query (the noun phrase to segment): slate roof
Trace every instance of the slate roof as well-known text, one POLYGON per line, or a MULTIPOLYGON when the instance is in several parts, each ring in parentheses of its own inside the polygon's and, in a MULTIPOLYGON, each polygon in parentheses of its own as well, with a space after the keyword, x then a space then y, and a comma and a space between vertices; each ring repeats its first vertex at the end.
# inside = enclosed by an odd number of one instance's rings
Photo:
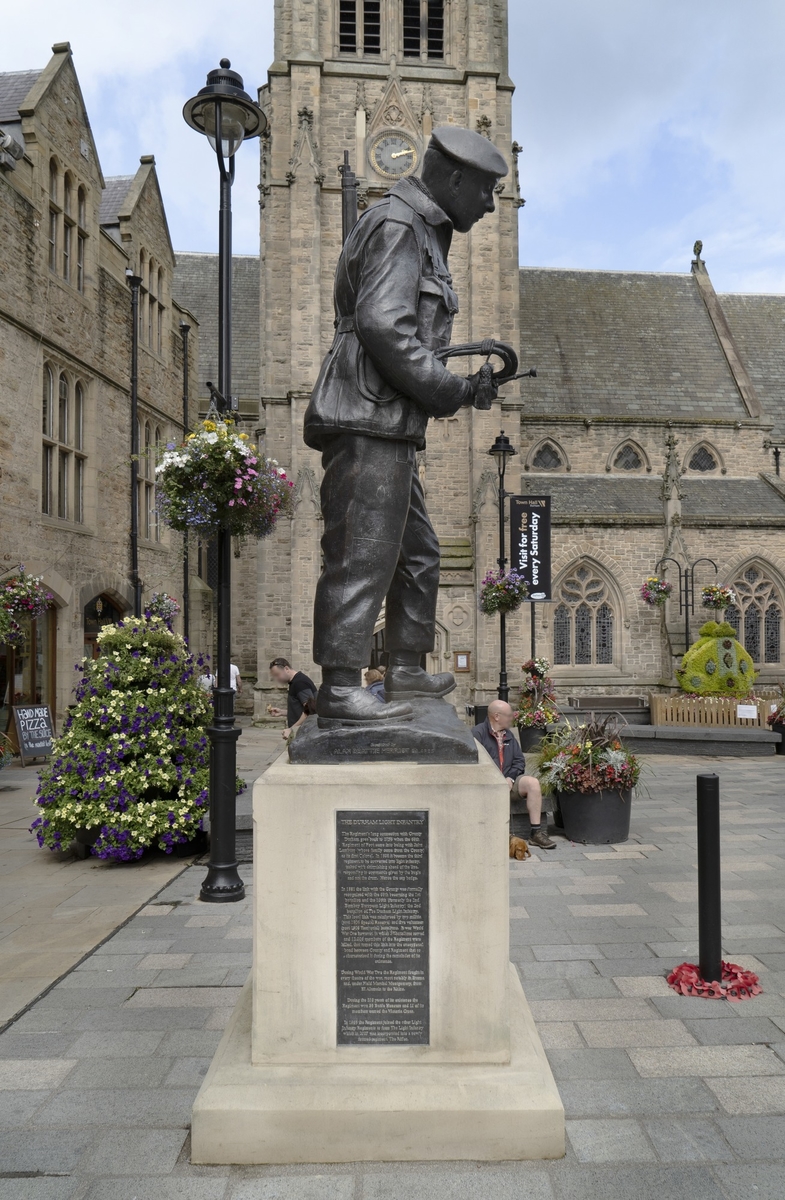
MULTIPOLYGON (((232 287, 232 391, 240 397, 243 411, 248 415, 258 413, 260 390, 260 345, 259 304, 260 260, 258 256, 234 256, 232 287)), ((196 316, 199 322, 199 366, 198 397, 208 397, 205 380, 217 381, 218 258, 215 254, 194 253, 177 253, 173 287, 174 298, 196 316)))
POLYGON ((754 295, 722 294, 719 299, 766 416, 775 422, 775 440, 785 435, 785 296, 758 294, 754 295))
MULTIPOLYGON (((571 521, 627 519, 630 523, 659 523, 663 522, 662 478, 653 476, 590 476, 574 474, 525 473, 520 485, 520 495, 551 495, 553 524, 567 524, 571 521)), ((785 497, 761 478, 739 479, 732 478, 702 479, 684 477, 681 481, 683 519, 688 522, 706 519, 733 526, 734 522, 767 521, 777 517, 785 523, 785 497)))
POLYGON ((110 177, 105 180, 106 186, 102 194, 99 218, 99 225, 104 226, 119 225, 119 212, 134 180, 134 175, 123 176, 110 177))
POLYGON ((536 415, 557 413, 574 415, 747 420, 748 416, 692 275, 523 268, 520 273, 522 363, 537 366, 538 378, 525 384, 524 413, 536 415))
POLYGON ((538 472, 524 475, 521 481, 520 495, 552 495, 552 518, 555 523, 566 523, 570 518, 605 517, 635 517, 662 520, 663 510, 661 495, 662 479, 654 477, 587 476, 572 473, 568 474, 549 475, 538 472))
POLYGON ((19 122, 19 117, 18 109, 40 75, 42 69, 25 71, 0 73, 0 122, 19 122))
POLYGON ((680 483, 683 494, 682 513, 685 518, 720 518, 732 525, 734 517, 745 519, 774 517, 785 519, 785 498, 761 478, 739 479, 720 478, 700 480, 685 477, 680 483))

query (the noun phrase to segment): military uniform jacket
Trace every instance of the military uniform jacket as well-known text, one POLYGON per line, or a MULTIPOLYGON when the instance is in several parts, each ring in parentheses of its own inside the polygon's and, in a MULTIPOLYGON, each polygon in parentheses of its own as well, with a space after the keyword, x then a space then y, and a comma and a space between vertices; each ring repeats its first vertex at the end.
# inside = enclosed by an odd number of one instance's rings
POLYGON ((446 214, 417 182, 407 178, 396 184, 384 198, 361 216, 346 242, 336 272, 334 296, 336 334, 325 359, 305 416, 304 438, 307 445, 320 450, 325 436, 346 432, 414 442, 421 449, 429 417, 446 417, 472 401, 472 390, 467 380, 448 371, 432 352, 449 345, 453 321, 459 306, 445 259, 453 228, 446 214))

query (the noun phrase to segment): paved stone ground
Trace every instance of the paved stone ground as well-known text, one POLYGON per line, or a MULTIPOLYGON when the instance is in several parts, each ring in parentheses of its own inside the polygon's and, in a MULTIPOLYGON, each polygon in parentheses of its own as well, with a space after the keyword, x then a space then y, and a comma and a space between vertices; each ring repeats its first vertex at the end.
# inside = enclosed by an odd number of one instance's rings
POLYGON ((754 1196, 759 1200, 785 1198, 785 812, 783 806, 785 759, 708 761, 673 757, 650 760, 647 792, 634 801, 631 842, 614 849, 568 845, 511 867, 511 947, 563 1097, 568 1119, 568 1154, 562 1162, 488 1165, 470 1163, 208 1168, 190 1166, 188 1128, 191 1104, 251 963, 251 900, 222 908, 195 900, 204 868, 191 867, 0 1036, 0 1193, 11 1200, 414 1200, 629 1200, 754 1196), (695 773, 714 767, 722 777, 725 955, 760 972, 764 995, 740 1004, 679 998, 666 987, 666 971, 696 953, 695 773))
MULTIPOLYGON (((0 772, 0 1029, 112 933, 191 862, 156 853, 138 864, 126 865, 41 850, 27 831, 35 815, 34 802, 39 768, 33 765, 22 768, 18 761, 0 772)), ((237 723, 245 727, 238 743, 238 771, 250 784, 282 750, 281 730, 250 728, 250 718, 240 718, 237 723)), ((238 800, 238 810, 250 829, 251 787, 238 800)))

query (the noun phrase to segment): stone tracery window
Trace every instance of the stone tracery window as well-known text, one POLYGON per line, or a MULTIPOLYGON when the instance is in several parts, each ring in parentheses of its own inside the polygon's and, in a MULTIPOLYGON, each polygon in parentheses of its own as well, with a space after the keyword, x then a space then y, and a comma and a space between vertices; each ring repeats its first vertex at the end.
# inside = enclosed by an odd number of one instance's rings
POLYGON ((717 469, 718 464, 716 456, 708 446, 704 445, 700 445, 693 452, 688 462, 688 470, 704 473, 713 471, 717 469))
POLYGON ((559 469, 564 465, 561 456, 558 451, 551 442, 545 441, 538 449, 532 461, 532 466, 538 469, 552 471, 559 469))
POLYGON ((641 470, 644 465, 640 455, 634 446, 630 443, 626 443, 619 450, 614 459, 613 464, 615 469, 627 471, 636 471, 641 470))
POLYGON ((755 563, 750 566, 731 584, 739 603, 726 609, 725 620, 732 625, 738 638, 757 665, 781 663, 781 634, 783 605, 779 589, 767 575, 763 565, 755 563))
POLYGON ((592 566, 582 562, 576 569, 566 576, 558 590, 558 602, 554 615, 554 636, 553 659, 555 665, 612 665, 614 660, 614 634, 615 616, 613 603, 608 586, 592 566))

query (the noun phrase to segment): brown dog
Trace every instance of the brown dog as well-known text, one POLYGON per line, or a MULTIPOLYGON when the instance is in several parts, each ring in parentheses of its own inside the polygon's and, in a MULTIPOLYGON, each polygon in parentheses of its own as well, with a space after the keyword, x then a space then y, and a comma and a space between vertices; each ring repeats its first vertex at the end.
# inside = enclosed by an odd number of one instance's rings
POLYGON ((528 844, 525 840, 519 837, 511 835, 509 839, 509 857, 518 860, 524 860, 531 856, 528 844))

